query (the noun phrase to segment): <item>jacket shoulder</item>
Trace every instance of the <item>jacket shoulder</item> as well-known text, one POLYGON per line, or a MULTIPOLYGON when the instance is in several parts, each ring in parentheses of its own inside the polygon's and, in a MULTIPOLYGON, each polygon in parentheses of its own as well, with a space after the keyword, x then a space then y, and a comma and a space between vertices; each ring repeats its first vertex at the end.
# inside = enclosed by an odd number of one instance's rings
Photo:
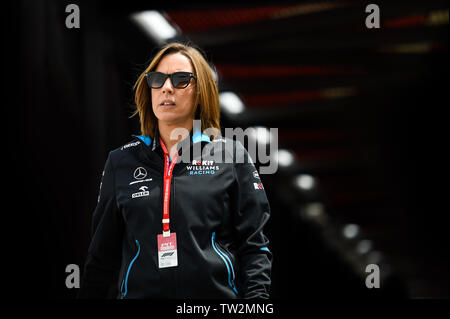
POLYGON ((133 156, 138 153, 139 146, 144 143, 138 138, 133 138, 133 139, 122 145, 114 149, 109 152, 109 158, 115 163, 119 162, 120 161, 124 158, 131 156, 133 156))
POLYGON ((216 144, 222 144, 220 148, 225 154, 226 159, 228 159, 227 162, 231 162, 235 164, 245 163, 249 163, 253 164, 252 159, 244 146, 239 140, 235 140, 227 137, 220 137, 213 140, 212 143, 216 144))

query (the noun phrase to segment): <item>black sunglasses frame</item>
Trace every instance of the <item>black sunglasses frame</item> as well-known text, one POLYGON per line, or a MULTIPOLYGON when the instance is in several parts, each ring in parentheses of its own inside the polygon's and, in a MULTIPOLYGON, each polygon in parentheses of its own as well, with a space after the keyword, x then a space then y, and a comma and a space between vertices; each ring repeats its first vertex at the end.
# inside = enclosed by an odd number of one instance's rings
POLYGON ((157 89, 161 88, 164 84, 166 82, 167 78, 170 78, 173 87, 177 89, 183 89, 187 88, 190 84, 191 82, 191 78, 197 79, 196 75, 190 72, 182 71, 178 72, 175 72, 171 74, 167 74, 160 72, 146 72, 145 74, 147 81, 147 83, 150 88, 157 89), (174 76, 178 74, 186 74, 189 76, 189 80, 185 86, 181 87, 179 87, 174 84, 174 76), (153 87, 150 82, 150 76, 153 74, 160 74, 164 76, 161 86, 157 87, 153 87))

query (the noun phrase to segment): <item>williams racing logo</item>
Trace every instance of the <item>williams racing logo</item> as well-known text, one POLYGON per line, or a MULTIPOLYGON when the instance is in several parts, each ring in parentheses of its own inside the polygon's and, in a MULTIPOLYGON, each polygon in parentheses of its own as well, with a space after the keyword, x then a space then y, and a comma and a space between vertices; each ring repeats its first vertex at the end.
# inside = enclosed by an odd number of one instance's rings
POLYGON ((186 168, 189 172, 189 175, 212 175, 216 173, 220 168, 218 165, 214 165, 214 161, 212 160, 193 160, 191 165, 187 165, 186 168))

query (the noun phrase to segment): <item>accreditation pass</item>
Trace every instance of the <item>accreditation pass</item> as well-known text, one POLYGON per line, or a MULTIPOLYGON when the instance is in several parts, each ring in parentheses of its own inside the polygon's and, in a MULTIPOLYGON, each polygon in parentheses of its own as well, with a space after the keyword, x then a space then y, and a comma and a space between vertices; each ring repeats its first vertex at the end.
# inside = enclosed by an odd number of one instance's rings
POLYGON ((161 234, 157 234, 158 252, 158 256, 159 268, 163 268, 174 267, 178 266, 177 250, 177 246, 176 233, 172 232, 169 237, 165 237, 161 234))

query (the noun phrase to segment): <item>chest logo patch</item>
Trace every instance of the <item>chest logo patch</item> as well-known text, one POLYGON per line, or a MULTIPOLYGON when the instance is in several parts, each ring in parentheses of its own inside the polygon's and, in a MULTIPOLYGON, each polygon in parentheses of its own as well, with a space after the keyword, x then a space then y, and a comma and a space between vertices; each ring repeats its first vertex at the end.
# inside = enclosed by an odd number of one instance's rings
POLYGON ((142 186, 138 189, 141 191, 132 194, 132 198, 136 198, 140 197, 149 196, 149 191, 147 189, 149 188, 146 186, 142 186))
POLYGON ((193 165, 187 165, 186 168, 189 172, 189 175, 212 175, 216 173, 220 168, 218 165, 215 165, 213 160, 193 160, 191 164, 193 165))

